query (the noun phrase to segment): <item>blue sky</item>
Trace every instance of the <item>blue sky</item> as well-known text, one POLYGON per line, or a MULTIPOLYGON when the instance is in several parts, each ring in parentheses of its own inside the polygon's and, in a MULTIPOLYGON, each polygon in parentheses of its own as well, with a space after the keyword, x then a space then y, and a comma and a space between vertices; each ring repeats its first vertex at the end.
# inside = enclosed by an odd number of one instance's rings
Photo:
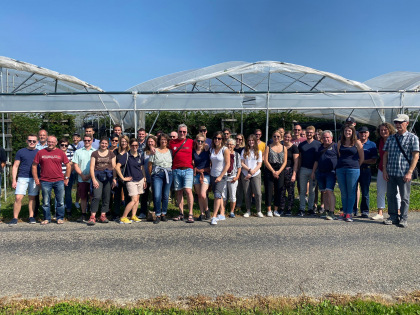
POLYGON ((215 0, 201 1, 87 1, 15 1, 2 2, 0 10, 0 55, 28 62, 66 74, 72 75, 109 91, 123 91, 134 85, 156 77, 184 70, 203 67, 227 61, 250 61, 273 60, 298 64, 333 73, 362 82, 375 76, 394 71, 409 71, 420 72, 420 42, 418 33, 420 29, 420 1, 358 1, 308 1, 244 1, 215 0))

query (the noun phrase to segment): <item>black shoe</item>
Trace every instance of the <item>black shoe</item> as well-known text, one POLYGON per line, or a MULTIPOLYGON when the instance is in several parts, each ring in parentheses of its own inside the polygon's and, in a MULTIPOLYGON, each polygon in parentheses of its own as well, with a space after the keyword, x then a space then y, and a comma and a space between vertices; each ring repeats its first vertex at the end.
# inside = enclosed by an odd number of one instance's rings
POLYGON ((198 216, 197 221, 204 221, 205 220, 205 216, 206 215, 202 214, 198 216))
POLYGON ((205 212, 205 218, 206 220, 210 220, 211 216, 210 212, 211 211, 207 210, 205 212))
POLYGON ((291 210, 287 210, 285 213, 285 216, 292 216, 292 214, 291 210))
POLYGON ((362 213, 361 216, 361 218, 369 218, 369 215, 366 213, 362 213))
POLYGON ((398 225, 399 223, 399 221, 397 220, 392 220, 388 218, 389 219, 386 219, 383 223, 386 225, 398 225))
POLYGON ((309 216, 315 216, 316 215, 314 211, 315 210, 309 210, 307 214, 309 216))
POLYGON ((165 215, 161 215, 160 220, 163 222, 167 222, 168 220, 165 215))
POLYGON ((298 216, 303 217, 305 213, 303 210, 300 210, 297 215, 298 216))
POLYGON ((157 224, 161 221, 161 217, 160 216, 156 216, 156 218, 153 222, 153 224, 157 224))

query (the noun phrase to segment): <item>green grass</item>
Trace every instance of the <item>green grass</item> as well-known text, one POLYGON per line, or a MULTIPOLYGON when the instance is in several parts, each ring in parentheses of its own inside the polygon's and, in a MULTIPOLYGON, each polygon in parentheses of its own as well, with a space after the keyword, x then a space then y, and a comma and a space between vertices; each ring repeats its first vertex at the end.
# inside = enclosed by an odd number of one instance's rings
MULTIPOLYGON (((4 197, 2 197, 0 219, 7 221, 13 217, 13 213, 14 191, 8 191, 7 196, 7 201, 4 201, 4 197)), ((410 201, 410 211, 420 211, 420 185, 416 184, 412 185, 410 201)), ((370 187, 370 208, 371 212, 375 212, 377 210, 376 205, 376 182, 373 182, 370 187)), ((22 204, 22 209, 19 218, 24 220, 28 218, 28 198, 24 197, 22 204)), ((174 217, 178 215, 178 210, 175 204, 174 200, 169 204, 168 215, 170 217, 174 217)), ((336 210, 339 210, 341 206, 341 197, 338 185, 336 185, 334 193, 336 197, 336 210)), ((73 220, 80 216, 80 210, 77 210, 73 205, 73 220)), ((292 210, 295 214, 298 210, 299 206, 299 202, 295 199, 292 210)), ((194 213, 196 216, 200 214, 198 204, 195 199, 194 206, 194 213)), ((209 209, 212 210, 213 198, 213 194, 209 193, 209 209)), ((265 213, 264 194, 264 190, 263 195, 262 209, 265 213)), ((245 200, 241 209, 244 214, 246 210, 244 206, 245 200)), ((151 201, 149 210, 153 211, 153 205, 151 201)), ((73 200, 75 200, 75 188, 73 188, 73 200)), ((186 200, 184 200, 185 204, 184 211, 187 210, 186 200)), ((255 206, 251 210, 255 213, 255 206)), ((297 189, 295 189, 295 195, 297 195, 297 189)), ((226 210, 230 209, 228 204, 226 210)), ((151 199, 151 194, 149 194, 149 198, 151 199)), ((319 200, 318 204, 320 204, 319 200)))

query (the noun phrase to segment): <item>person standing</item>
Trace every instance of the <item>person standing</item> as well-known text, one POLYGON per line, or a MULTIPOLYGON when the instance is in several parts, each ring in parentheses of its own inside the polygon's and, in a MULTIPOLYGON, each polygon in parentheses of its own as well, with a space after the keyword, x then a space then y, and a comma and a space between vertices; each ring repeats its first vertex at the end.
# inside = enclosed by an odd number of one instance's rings
POLYGON ((306 205, 306 195, 308 192, 308 215, 315 215, 314 203, 315 195, 315 181, 311 177, 314 164, 316 160, 316 153, 321 145, 321 143, 313 138, 315 131, 315 126, 308 126, 306 129, 306 141, 301 142, 298 147, 300 153, 299 160, 299 204, 300 202, 299 211, 299 216, 304 216, 306 205), (309 181, 309 188, 308 184, 309 181))
POLYGON ((69 178, 71 170, 69 160, 64 152, 56 148, 57 143, 57 139, 54 135, 47 138, 47 148, 38 151, 34 159, 32 166, 32 174, 36 185, 41 185, 43 200, 42 208, 43 207, 44 220, 40 223, 43 225, 49 224, 51 221, 50 202, 52 189, 54 191, 57 203, 56 208, 57 224, 64 224, 64 186, 68 185, 69 178), (62 169, 62 163, 66 164, 66 171, 65 176, 63 176, 62 169), (40 165, 41 169, 40 177, 38 179, 38 165, 40 165))
POLYGON ((82 213, 81 217, 76 221, 81 222, 88 220, 87 213, 87 201, 89 196, 91 179, 90 172, 90 166, 91 156, 94 151, 96 151, 92 146, 92 141, 93 137, 89 135, 85 135, 83 138, 84 147, 80 149, 76 150, 72 160, 75 170, 78 175, 78 186, 77 190, 80 197, 80 201, 82 213))
MULTIPOLYGON (((46 130, 42 129, 38 131, 38 138, 39 140, 37 144, 36 143, 36 148, 37 150, 41 150, 47 148, 47 143, 48 133, 46 130)), ((41 207, 39 195, 39 192, 38 194, 35 198, 35 204, 34 213, 34 217, 37 217, 40 209, 41 210, 42 210, 41 207)))
POLYGON ((145 149, 147 144, 146 139, 146 130, 143 128, 139 128, 137 132, 137 140, 139 145, 138 150, 141 155, 145 149))
MULTIPOLYGON (((233 139, 227 139, 227 146, 229 150, 230 158, 230 166, 226 174, 227 178, 227 188, 229 196, 230 206, 230 212, 229 217, 234 219, 235 215, 234 210, 235 212, 237 193, 237 189, 239 185, 239 180, 241 172, 242 164, 241 159, 239 153, 235 151, 236 141, 233 139)), ((224 201, 224 206, 226 210, 226 203, 227 199, 224 195, 225 200, 224 201)))
MULTIPOLYGON (((127 189, 126 184, 120 177, 116 176, 117 181, 117 185, 114 189, 113 220, 118 221, 120 220, 121 206, 123 199, 125 203, 129 203, 130 199, 127 189)), ((119 163, 122 158, 126 162, 130 149, 129 144, 129 140, 128 136, 124 135, 120 137, 118 149, 114 150, 114 154, 116 155, 116 163, 119 163)), ((123 168, 122 172, 124 175, 126 166, 125 162, 121 163, 123 168)))
POLYGON ((227 141, 230 139, 231 135, 231 130, 229 128, 225 128, 222 130, 223 136, 223 146, 227 147, 227 141))
POLYGON ((172 171, 172 155, 167 146, 170 140, 168 135, 162 133, 157 140, 159 147, 157 147, 154 154, 150 156, 148 164, 148 169, 151 176, 154 209, 156 217, 154 224, 157 224, 161 221, 166 222, 167 220, 166 216, 168 207, 170 188, 173 180, 172 171))
POLYGON ((337 178, 339 186, 341 192, 341 196, 343 211, 339 216, 339 220, 344 220, 347 222, 352 222, 353 207, 356 200, 356 192, 357 182, 360 175, 360 165, 362 165, 364 160, 364 155, 363 146, 356 136, 356 131, 352 125, 344 128, 341 138, 337 145, 337 149, 339 153, 339 156, 336 169, 337 178))
POLYGON ((416 168, 419 157, 419 138, 406 130, 409 124, 409 117, 404 114, 400 114, 394 119, 394 123, 397 133, 388 137, 384 147, 383 166, 383 176, 387 184, 388 212, 389 218, 383 222, 387 225, 397 224, 404 228, 408 226, 407 222, 411 188, 411 183, 414 170, 416 168), (398 188, 401 199, 400 215, 398 215, 398 205, 397 200, 398 188))
MULTIPOLYGON (((92 140, 91 147, 98 151, 100 143, 100 141, 99 140, 94 138, 95 131, 93 126, 91 125, 87 125, 85 128, 85 136, 89 136, 92 140)), ((77 149, 80 149, 84 147, 84 141, 80 141, 77 146, 77 149)))
MULTIPOLYGON (((67 186, 65 186, 65 203, 64 201, 65 208, 65 212, 68 218, 72 217, 71 216, 72 202, 72 187, 73 183, 72 176, 71 174, 67 186)), ((59 149, 63 151, 66 155, 70 163, 71 173, 73 170, 73 165, 72 161, 74 153, 74 151, 70 150, 69 149, 69 143, 68 139, 64 137, 64 138, 60 139, 59 142, 59 149)), ((64 175, 66 172, 66 168, 67 168, 65 164, 62 164, 62 171, 64 175)))
MULTIPOLYGON (((376 163, 378 155, 377 148, 375 143, 369 140, 369 130, 365 125, 359 129, 359 134, 360 142, 362 143, 364 152, 364 160, 360 167, 360 174, 358 182, 359 182, 361 190, 361 206, 360 204, 361 216, 363 218, 369 218, 369 191, 371 180, 371 165, 377 164, 376 163)), ((357 210, 357 204, 356 207, 357 210)))
POLYGON ((193 204, 194 200, 192 192, 193 180, 193 166, 192 162, 193 144, 193 139, 187 139, 187 126, 181 123, 178 127, 178 139, 172 139, 169 144, 169 148, 172 152, 173 160, 172 166, 174 179, 174 186, 177 196, 177 202, 179 210, 179 215, 173 220, 178 221, 183 220, 184 216, 183 206, 183 193, 186 192, 189 211, 187 223, 194 223, 193 212, 193 204))
POLYGON ((29 214, 29 223, 33 224, 37 223, 34 217, 35 197, 38 196, 39 190, 39 186, 36 185, 32 174, 32 164, 37 152, 36 145, 38 140, 36 134, 30 134, 27 138, 27 147, 17 151, 12 170, 12 188, 15 189, 15 199, 13 207, 13 219, 9 222, 9 226, 15 226, 18 222, 18 217, 21 209, 23 197, 28 193, 29 200, 28 204, 29 214))
POLYGON ((281 137, 279 132, 275 131, 272 135, 272 144, 268 145, 265 150, 264 154, 265 174, 264 178, 265 180, 265 201, 267 209, 267 217, 273 217, 273 213, 271 209, 271 205, 273 197, 273 191, 274 193, 274 216, 278 217, 280 215, 278 211, 280 204, 281 190, 284 183, 284 170, 287 164, 287 151, 281 143, 280 140, 281 137))
MULTIPOLYGON (((262 134, 262 130, 260 129, 255 129, 254 134, 257 139, 258 150, 259 149, 263 154, 265 151, 266 147, 266 143, 261 140, 262 134)), ((263 158, 264 160, 264 155, 263 158)))
MULTIPOLYGON (((370 219, 374 220, 384 220, 383 211, 385 208, 385 199, 387 191, 387 183, 384 179, 383 174, 383 157, 384 153, 383 148, 389 136, 395 134, 396 131, 393 125, 387 122, 386 122, 379 125, 376 131, 379 141, 377 144, 379 152, 379 158, 377 180, 377 203, 378 213, 370 219)), ((400 196, 398 192, 397 199, 398 209, 400 209, 401 203, 400 196)))
POLYGON ((212 139, 206 137, 208 131, 207 130, 206 126, 200 126, 199 131, 199 133, 203 135, 205 139, 205 144, 207 144, 209 148, 211 147, 212 139))
MULTIPOLYGON (((237 192, 236 199, 236 209, 239 211, 241 209, 243 200, 244 198, 244 193, 243 188, 242 177, 240 176, 241 172, 239 172, 239 176, 237 192)), ((244 151, 245 145, 245 138, 243 134, 239 133, 235 136, 236 143, 234 151, 238 153, 240 157, 241 156, 243 149, 244 151)))
POLYGON ((334 220, 335 200, 334 190, 336 179, 336 169, 338 158, 337 144, 333 143, 333 133, 329 130, 327 130, 322 133, 322 146, 319 147, 316 153, 316 160, 314 164, 311 177, 317 180, 321 193, 324 197, 325 210, 328 211, 326 218, 328 220, 334 220))
POLYGON ((113 134, 118 135, 116 136, 121 137, 123 135, 122 132, 122 126, 119 124, 115 124, 113 127, 113 134))
POLYGON ((144 193, 140 197, 140 212, 139 219, 146 219, 149 213, 148 208, 149 194, 151 187, 151 177, 148 166, 150 156, 152 156, 155 149, 157 145, 157 137, 150 135, 146 141, 146 149, 142 152, 146 178, 147 186, 144 190, 144 193))
POLYGON ((210 183, 210 152, 204 148, 205 146, 205 136, 201 133, 196 136, 194 143, 193 159, 194 167, 194 177, 193 184, 198 197, 198 201, 201 213, 198 219, 200 221, 205 219, 210 220, 210 212, 208 209, 208 202, 207 193, 210 183))

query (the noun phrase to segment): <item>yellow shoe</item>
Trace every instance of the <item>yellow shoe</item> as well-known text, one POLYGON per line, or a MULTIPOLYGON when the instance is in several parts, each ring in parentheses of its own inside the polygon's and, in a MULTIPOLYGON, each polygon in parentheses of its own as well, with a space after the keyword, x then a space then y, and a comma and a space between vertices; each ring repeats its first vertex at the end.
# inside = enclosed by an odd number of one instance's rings
POLYGON ((132 216, 131 219, 133 222, 141 222, 141 218, 140 220, 137 216, 132 216))
POLYGON ((120 219, 120 224, 130 224, 133 222, 126 217, 124 217, 120 219))

